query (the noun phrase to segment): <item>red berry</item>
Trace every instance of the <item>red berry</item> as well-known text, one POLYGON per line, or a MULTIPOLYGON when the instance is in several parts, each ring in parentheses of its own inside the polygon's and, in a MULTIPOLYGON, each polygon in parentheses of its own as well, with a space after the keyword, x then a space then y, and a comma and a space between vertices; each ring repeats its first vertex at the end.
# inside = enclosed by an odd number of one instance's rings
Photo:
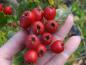
POLYGON ((53 36, 49 33, 44 33, 42 36, 43 43, 44 45, 48 45, 52 42, 53 36))
POLYGON ((24 55, 24 58, 26 62, 31 63, 36 63, 36 62, 38 58, 38 57, 37 53, 33 50, 31 50, 27 51, 24 55))
POLYGON ((12 13, 12 7, 10 6, 8 6, 4 8, 4 14, 9 15, 13 14, 12 13))
POLYGON ((26 43, 26 47, 32 49, 36 49, 40 43, 40 42, 39 38, 35 35, 34 34, 30 34, 27 38, 26 43))
POLYGON ((47 20, 51 20, 55 18, 56 14, 56 9, 52 7, 46 7, 44 10, 44 16, 47 20))
POLYGON ((46 47, 44 45, 40 44, 36 49, 37 54, 38 52, 39 57, 43 56, 46 52, 46 47))
POLYGON ((27 21, 31 24, 33 24, 35 21, 35 16, 33 12, 29 11, 25 11, 23 14, 26 18, 27 16, 27 21))
POLYGON ((59 25, 55 20, 52 20, 48 21, 45 25, 46 30, 50 33, 55 33, 57 30, 59 26, 59 25))
POLYGON ((0 11, 1 13, 3 9, 3 5, 1 3, 0 5, 0 11))
POLYGON ((30 25, 30 22, 29 24, 28 20, 26 16, 21 16, 20 19, 20 27, 21 27, 26 30, 30 25))
POLYGON ((42 34, 44 31, 44 25, 41 21, 37 21, 32 25, 32 29, 34 33, 38 34, 42 34))
POLYGON ((64 46, 62 41, 58 40, 54 42, 50 47, 52 51, 52 52, 56 53, 60 53, 64 50, 64 46))
POLYGON ((38 8, 34 8, 32 11, 35 15, 36 19, 36 21, 41 21, 43 17, 43 15, 42 11, 38 8))

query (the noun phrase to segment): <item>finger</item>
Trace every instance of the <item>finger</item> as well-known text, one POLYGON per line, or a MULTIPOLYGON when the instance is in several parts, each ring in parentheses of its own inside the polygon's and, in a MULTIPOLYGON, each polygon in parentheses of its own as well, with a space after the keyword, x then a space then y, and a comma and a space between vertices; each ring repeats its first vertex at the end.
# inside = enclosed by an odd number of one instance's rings
POLYGON ((73 19, 73 15, 71 13, 66 20, 64 24, 59 31, 54 34, 55 38, 58 39, 64 40, 64 39, 67 35, 71 29, 74 23, 73 19))
POLYGON ((49 61, 49 59, 51 59, 56 55, 50 51, 46 51, 48 52, 42 57, 40 57, 35 65, 44 65, 45 63, 49 61))
POLYGON ((81 37, 79 36, 73 36, 66 42, 65 47, 64 53, 65 52, 69 55, 70 55, 78 48, 81 41, 81 37))
POLYGON ((27 35, 24 31, 20 31, 17 33, 9 40, 0 48, 0 57, 5 57, 10 58, 14 56, 21 48, 27 35))
POLYGON ((57 55, 45 64, 46 65, 64 65, 64 64, 72 53, 75 52, 75 51, 78 47, 80 43, 81 39, 80 36, 74 36, 72 37, 67 41, 65 45, 65 49, 63 53, 62 51, 62 53, 57 55))
POLYGON ((0 58, 0 65, 12 65, 12 61, 11 60, 7 60, 2 58, 0 58))

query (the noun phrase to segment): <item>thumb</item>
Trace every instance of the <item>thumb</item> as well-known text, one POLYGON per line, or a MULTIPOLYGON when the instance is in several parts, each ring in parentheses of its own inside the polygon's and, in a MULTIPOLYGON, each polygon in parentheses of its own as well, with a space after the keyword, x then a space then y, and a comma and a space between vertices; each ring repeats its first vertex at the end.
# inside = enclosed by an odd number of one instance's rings
POLYGON ((9 40, 0 48, 0 57, 8 58, 12 58, 21 48, 27 35, 24 31, 20 31, 18 32, 9 40))

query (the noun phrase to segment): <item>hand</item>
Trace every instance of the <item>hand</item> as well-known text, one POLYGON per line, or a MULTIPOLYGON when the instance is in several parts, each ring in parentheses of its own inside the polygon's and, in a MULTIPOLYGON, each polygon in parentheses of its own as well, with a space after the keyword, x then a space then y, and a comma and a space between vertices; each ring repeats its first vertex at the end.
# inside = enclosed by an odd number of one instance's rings
MULTIPOLYGON (((38 59, 37 63, 34 65, 64 65, 67 60, 72 53, 77 49, 79 45, 81 40, 80 36, 73 36, 70 38, 69 39, 65 44, 65 49, 62 53, 58 54, 51 53, 49 50, 43 57, 38 59)), ((7 40, 9 41, 5 43, 0 49, 0 65, 12 65, 12 59, 15 54, 19 51, 20 51, 24 43, 25 39, 27 35, 24 31, 20 31, 18 32, 9 40, 7 40)), ((67 35, 74 23, 73 20, 73 15, 69 15, 67 19, 64 24, 58 32, 54 34, 56 40, 57 39, 62 40, 63 41, 67 35)))

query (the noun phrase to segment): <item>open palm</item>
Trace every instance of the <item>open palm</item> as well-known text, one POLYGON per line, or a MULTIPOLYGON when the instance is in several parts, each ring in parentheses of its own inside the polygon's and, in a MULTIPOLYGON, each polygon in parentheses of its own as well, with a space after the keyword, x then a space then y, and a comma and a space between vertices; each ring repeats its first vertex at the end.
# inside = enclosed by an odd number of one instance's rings
MULTIPOLYGON (((59 54, 55 54, 50 51, 47 52, 43 57, 39 58, 36 64, 34 65, 64 65, 67 60, 72 53, 77 49, 79 45, 81 40, 80 36, 73 36, 70 38, 69 39, 65 44, 65 48, 63 52, 59 54)), ((12 61, 13 57, 17 52, 21 50, 21 49, 24 44, 25 39, 27 35, 24 31, 20 31, 18 32, 9 40, 0 48, 0 65, 12 65, 12 61)), ((55 39, 64 41, 65 38, 71 29, 71 28, 73 25, 74 24, 73 19, 73 15, 70 14, 66 20, 64 24, 59 31, 54 34, 53 34, 55 38, 55 39)))

